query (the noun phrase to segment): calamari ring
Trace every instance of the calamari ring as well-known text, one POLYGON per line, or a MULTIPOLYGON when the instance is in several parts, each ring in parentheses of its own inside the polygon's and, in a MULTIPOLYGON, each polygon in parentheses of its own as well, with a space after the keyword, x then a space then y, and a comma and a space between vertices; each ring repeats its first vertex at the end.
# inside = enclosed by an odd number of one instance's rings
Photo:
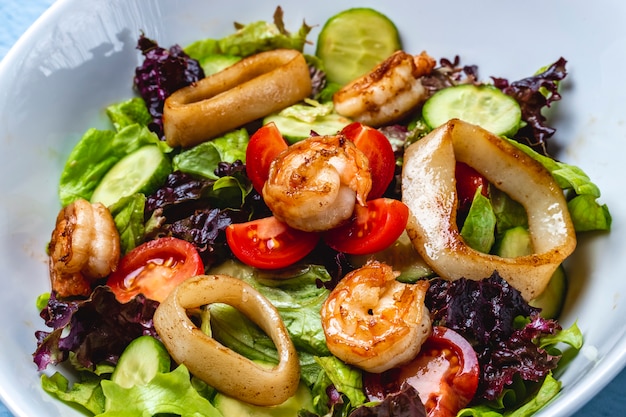
POLYGON ((402 177, 402 201, 411 209, 407 231, 416 249, 428 264, 443 278, 453 280, 463 277, 478 280, 489 277, 495 270, 515 288, 519 290, 526 300, 531 300, 543 292, 554 271, 575 249, 576 238, 563 193, 550 174, 544 167, 523 152, 499 137, 479 127, 454 118, 410 146, 405 153, 402 177), (527 213, 534 254, 513 258, 505 258, 480 252, 468 247, 460 236, 456 223, 457 197, 455 175, 455 161, 464 162, 476 169, 498 188, 523 205, 527 213))
POLYGON ((312 88, 308 66, 302 53, 296 50, 278 49, 249 56, 222 71, 205 78, 193 84, 176 91, 166 99, 163 112, 164 130, 166 141, 171 146, 190 147, 211 139, 236 128, 289 106, 309 96, 312 88))
POLYGON ((223 393, 252 404, 266 406, 280 404, 295 394, 299 384, 300 370, 298 355, 282 320, 274 306, 262 295, 243 281, 227 275, 201 275, 190 278, 177 286, 164 302, 159 305, 154 316, 154 325, 166 348, 177 363, 183 364, 196 376, 223 393), (203 332, 193 324, 187 314, 187 309, 218 302, 229 304, 245 314, 270 336, 277 348, 279 356, 279 364, 272 368, 263 367, 227 348, 203 332))

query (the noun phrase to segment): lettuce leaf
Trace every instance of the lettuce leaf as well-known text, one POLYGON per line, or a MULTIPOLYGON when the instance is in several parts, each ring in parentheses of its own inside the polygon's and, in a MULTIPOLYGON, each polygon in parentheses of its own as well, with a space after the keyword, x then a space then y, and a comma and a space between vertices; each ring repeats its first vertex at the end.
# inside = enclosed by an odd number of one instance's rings
POLYGON ((481 191, 483 187, 479 187, 476 191, 471 205, 460 232, 463 239, 471 248, 484 253, 489 253, 495 241, 496 217, 489 198, 484 196, 481 191))
POLYGON ((529 147, 513 140, 509 140, 509 142, 543 165, 551 174, 561 188, 565 191, 568 198, 568 206, 574 227, 577 232, 597 230, 606 231, 610 230, 612 219, 607 205, 598 203, 601 193, 597 185, 592 182, 589 177, 581 168, 561 162, 540 154, 529 147))
POLYGON ((248 132, 244 129, 239 129, 211 141, 205 142, 180 153, 173 158, 173 169, 193 175, 198 175, 210 179, 216 180, 220 177, 215 173, 220 162, 233 163, 238 160, 245 163, 246 157, 246 150, 249 139, 248 132))
POLYGON ((138 193, 133 195, 122 198, 108 208, 110 211, 120 235, 120 249, 122 254, 125 254, 143 242, 145 232, 144 217, 144 212, 146 197, 142 194, 138 193))
POLYGON ((148 126, 152 119, 144 100, 138 97, 134 97, 134 98, 110 105, 106 108, 106 112, 116 131, 118 131, 127 126, 134 124, 138 124, 144 126, 148 126))
POLYGON ((338 392, 343 393, 349 400, 352 407, 357 407, 365 403, 368 400, 364 393, 362 378, 362 372, 359 370, 346 364, 334 356, 317 357, 316 360, 322 367, 324 371, 338 392))
POLYGON ((191 384, 189 370, 183 365, 179 365, 174 371, 165 373, 158 373, 151 381, 144 385, 138 385, 128 388, 124 388, 108 379, 101 382, 103 392, 107 399, 107 406, 105 412, 96 417, 149 417, 166 413, 178 415, 182 417, 222 417, 221 413, 205 398, 198 393, 191 384))
MULTIPOLYGON (((320 316, 320 309, 329 292, 325 287, 318 287, 317 282, 331 280, 325 269, 314 265, 308 266, 301 270, 289 271, 280 279, 274 279, 264 275, 259 276, 254 269, 234 261, 228 261, 213 269, 210 273, 224 273, 240 278, 252 286, 269 299, 272 304, 276 307, 284 322, 291 338, 298 351, 322 356, 331 354, 327 347, 320 316)), ((257 337, 259 333, 247 327, 245 345, 252 346, 260 341, 257 337)), ((233 334, 238 327, 231 323, 224 322, 233 334)), ((212 320, 219 317, 211 311, 212 320)), ((226 328, 221 328, 219 332, 224 335, 226 328)), ((244 325, 245 321, 240 321, 240 325, 244 325)))
POLYGON ((67 404, 84 408, 93 414, 98 414, 104 411, 105 402, 105 398, 100 384, 103 379, 90 372, 84 371, 79 373, 79 379, 75 382, 71 384, 67 378, 59 372, 56 372, 50 376, 43 374, 41 376, 41 386, 46 392, 67 404))
POLYGON ((158 139, 155 134, 149 131, 147 127, 135 123, 128 125, 122 126, 119 131, 91 129, 87 130, 81 139, 72 150, 66 162, 59 181, 59 197, 62 205, 65 206, 77 199, 82 198, 89 200, 98 184, 104 176, 120 159, 147 144, 157 144, 162 151, 169 152, 169 147, 158 139))
POLYGON ((561 388, 561 383, 552 376, 550 372, 545 378, 538 390, 520 407, 512 411, 509 410, 505 411, 502 407, 496 406, 492 403, 484 403, 468 408, 460 410, 456 417, 530 417, 544 407, 557 395, 561 388))
POLYGON ((185 48, 185 52, 194 59, 201 61, 208 56, 218 54, 245 57, 260 52, 282 48, 303 51, 307 36, 312 28, 303 22, 298 31, 293 33, 286 30, 283 19, 283 12, 281 7, 277 7, 273 17, 273 22, 258 21, 246 24, 235 23, 236 32, 220 39, 205 39, 194 42, 185 48))

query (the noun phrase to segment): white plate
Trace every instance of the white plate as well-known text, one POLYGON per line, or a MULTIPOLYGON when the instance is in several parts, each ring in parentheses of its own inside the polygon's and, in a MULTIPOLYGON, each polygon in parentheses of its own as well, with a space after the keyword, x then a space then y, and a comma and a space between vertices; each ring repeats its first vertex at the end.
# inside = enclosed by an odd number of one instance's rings
MULTIPOLYGON (((134 45, 141 30, 165 47, 177 42, 182 45, 204 37, 218 37, 231 32, 233 20, 245 23, 271 19, 276 3, 251 0, 236 1, 60 0, 32 27, 3 60, 0 69, 0 267, 3 283, 0 298, 0 393, 3 400, 18 417, 80 415, 43 393, 31 355, 35 347, 34 332, 44 326, 34 306, 36 296, 49 289, 45 250, 59 205, 56 195, 57 180, 68 152, 88 127, 105 127, 104 105, 130 97, 133 71, 140 59, 134 45)), ((581 407, 623 368, 626 362, 626 314, 625 291, 626 249, 624 227, 626 204, 622 189, 626 148, 624 109, 626 84, 623 80, 626 44, 626 2, 597 1, 592 8, 585 1, 561 0, 528 0, 524 2, 481 1, 480 6, 462 1, 430 2, 410 0, 356 1, 317 0, 313 1, 282 0, 288 28, 298 28, 303 19, 317 26, 309 38, 315 40, 321 25, 329 16, 352 5, 372 6, 391 16, 401 31, 406 50, 417 53, 424 49, 437 58, 460 55, 463 63, 479 65, 481 79, 496 76, 519 80, 563 55, 568 61, 569 76, 564 86, 562 101, 552 110, 558 130, 554 140, 564 147, 560 158, 583 168, 603 191, 602 201, 610 206, 613 217, 613 233, 585 235, 569 266, 571 289, 562 321, 566 327, 577 319, 586 341, 584 349, 562 374, 563 392, 540 416, 566 416, 581 407)))

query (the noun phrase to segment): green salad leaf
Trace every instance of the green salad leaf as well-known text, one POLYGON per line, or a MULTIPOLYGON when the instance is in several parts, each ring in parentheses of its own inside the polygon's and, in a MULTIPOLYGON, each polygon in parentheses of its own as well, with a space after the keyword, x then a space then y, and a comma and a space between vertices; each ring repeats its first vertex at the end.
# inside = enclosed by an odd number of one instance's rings
POLYGON ((96 417, 149 417, 160 414, 169 413, 185 417, 222 417, 221 413, 213 406, 209 400, 203 397, 195 390, 190 381, 190 375, 188 369, 183 365, 179 365, 173 372, 159 373, 147 384, 133 386, 129 388, 125 388, 109 380, 102 380, 102 390, 107 399, 107 410, 96 417))
POLYGON ((41 380, 41 385, 44 390, 53 396, 70 405, 83 407, 93 414, 98 414, 104 411, 105 402, 105 398, 100 384, 102 379, 93 373, 87 371, 79 372, 79 379, 71 384, 69 380, 59 372, 56 372, 50 376, 42 373, 41 380))
POLYGON ((120 235, 120 249, 122 254, 126 254, 137 246, 143 241, 145 233, 144 214, 144 210, 146 198, 144 194, 139 193, 129 196, 123 197, 115 203, 109 207, 110 211, 120 235))
POLYGON ((574 227, 577 232, 597 230, 604 231, 610 230, 612 219, 607 204, 601 204, 597 201, 601 194, 597 185, 592 182, 587 174, 579 167, 561 162, 540 154, 524 144, 511 140, 507 140, 512 144, 543 165, 551 174, 561 188, 573 195, 568 197, 568 206, 574 227))
POLYGON ((292 33, 285 29, 282 9, 278 6, 273 17, 273 22, 258 21, 246 24, 235 23, 236 32, 219 39, 205 39, 193 42, 185 48, 185 52, 191 57, 202 63, 209 56, 218 54, 241 57, 245 57, 260 52, 282 48, 303 51, 307 36, 312 28, 303 22, 297 32, 292 33))
POLYGON ((475 194, 468 214, 464 222, 460 233, 465 242, 472 248, 484 253, 488 254, 495 241, 496 218, 489 198, 483 195, 481 191, 483 187, 479 187, 475 194))
POLYGON ((220 162, 225 162, 232 163, 239 160, 245 163, 246 159, 246 148, 249 140, 249 136, 246 130, 242 128, 210 141, 202 143, 189 149, 183 151, 173 158, 173 169, 190 174, 203 176, 203 177, 216 180, 219 178, 215 172, 220 162))
POLYGON ((171 152, 171 148, 148 129, 146 120, 142 115, 142 109, 134 99, 126 102, 118 103, 107 108, 107 113, 116 130, 101 130, 93 128, 87 130, 71 152, 66 162, 59 181, 59 196, 61 204, 65 206, 77 199, 82 198, 89 200, 100 181, 109 170, 125 156, 148 144, 155 144, 165 153, 171 152))

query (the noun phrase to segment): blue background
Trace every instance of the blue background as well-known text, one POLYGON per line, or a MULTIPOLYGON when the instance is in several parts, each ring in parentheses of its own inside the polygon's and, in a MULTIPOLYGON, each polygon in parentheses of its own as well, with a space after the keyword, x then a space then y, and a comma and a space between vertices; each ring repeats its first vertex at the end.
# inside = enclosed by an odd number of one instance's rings
MULTIPOLYGON (((0 59, 4 57, 13 44, 36 19, 52 4, 55 0, 0 0, 0 59)), ((626 416, 626 370, 624 370, 603 390, 590 402, 577 413, 574 417, 626 416)), ((12 415, 1 402, 0 405, 0 417, 12 417, 12 415)), ((35 366, 32 371, 35 372, 35 366)))

